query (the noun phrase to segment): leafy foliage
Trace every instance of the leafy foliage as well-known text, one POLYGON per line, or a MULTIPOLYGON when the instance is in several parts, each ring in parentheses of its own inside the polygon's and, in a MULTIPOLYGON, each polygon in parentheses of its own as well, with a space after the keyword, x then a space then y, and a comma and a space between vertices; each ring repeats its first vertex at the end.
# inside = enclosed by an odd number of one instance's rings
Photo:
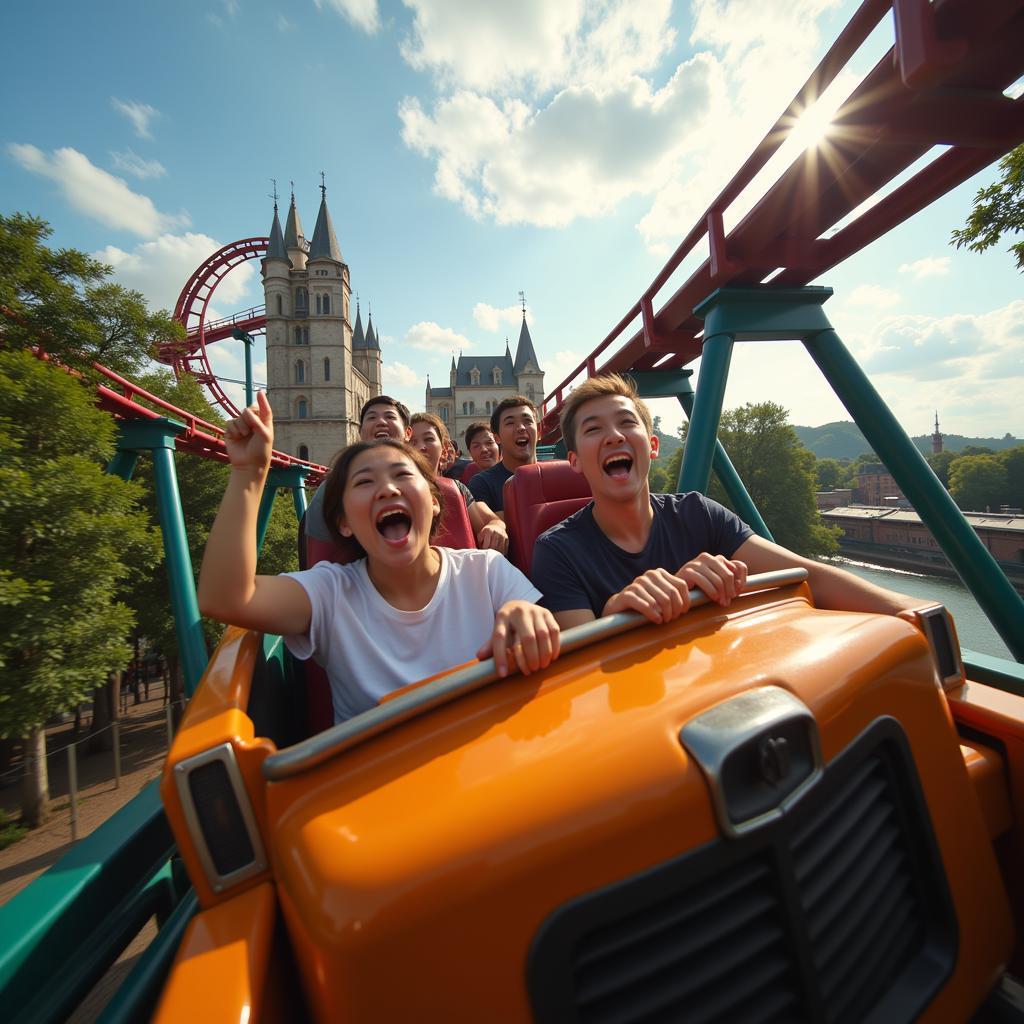
MULTIPOLYGON (((983 252, 998 243, 1004 235, 1021 233, 1024 229, 1024 144, 1012 151, 1000 161, 1001 178, 976 194, 973 208, 964 228, 952 232, 951 242, 958 248, 965 246, 975 252, 983 252)), ((1019 270, 1024 271, 1024 240, 1010 244, 1008 251, 1013 254, 1019 270)))
POLYGON ((113 455, 115 428, 110 418, 95 407, 90 391, 80 380, 24 351, 0 351, 0 664, 0 737, 24 736, 55 714, 79 702, 131 653, 125 641, 133 625, 133 614, 121 597, 139 568, 158 558, 159 538, 139 509, 140 488, 104 473, 103 464, 113 455))
POLYGON ((952 463, 949 474, 949 490, 957 504, 962 510, 983 511, 987 509, 997 512, 1007 489, 1008 480, 1006 469, 1000 459, 992 455, 971 455, 958 458, 952 463))
POLYGON ((95 360, 120 373, 134 373, 142 367, 157 341, 184 337, 184 329, 165 311, 150 312, 142 294, 107 281, 111 269, 87 254, 71 249, 50 249, 44 244, 52 232, 44 220, 18 213, 0 217, 0 303, 15 314, 2 320, 6 342, 13 347, 40 346, 66 365, 87 371, 95 360))

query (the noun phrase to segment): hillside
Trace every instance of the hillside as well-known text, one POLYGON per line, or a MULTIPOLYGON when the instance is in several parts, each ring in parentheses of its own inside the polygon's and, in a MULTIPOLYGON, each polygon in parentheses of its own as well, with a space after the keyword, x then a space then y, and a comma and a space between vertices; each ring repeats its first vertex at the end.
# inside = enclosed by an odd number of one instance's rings
MULTIPOLYGON (((852 459, 870 448, 857 426, 851 421, 839 421, 816 427, 795 426, 794 430, 802 443, 818 458, 852 459)), ((998 452, 1024 443, 1008 433, 1001 438, 981 438, 950 434, 943 434, 944 450, 959 451, 968 446, 986 447, 998 452)), ((931 435, 922 435, 911 438, 922 453, 931 454, 931 435)))

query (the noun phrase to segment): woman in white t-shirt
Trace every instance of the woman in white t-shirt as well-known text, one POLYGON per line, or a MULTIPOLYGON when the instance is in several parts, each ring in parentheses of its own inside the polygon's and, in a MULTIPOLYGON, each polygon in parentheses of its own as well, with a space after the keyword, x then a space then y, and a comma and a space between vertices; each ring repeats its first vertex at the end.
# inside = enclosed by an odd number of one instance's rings
POLYGON ((494 550, 458 551, 430 546, 440 516, 441 496, 428 466, 418 454, 397 441, 361 442, 341 452, 325 482, 324 515, 332 534, 357 541, 366 557, 344 566, 324 562, 304 572, 272 576, 256 576, 256 522, 273 446, 273 417, 264 393, 258 393, 258 402, 228 424, 224 435, 232 470, 227 489, 208 539, 197 589, 201 611, 213 619, 284 636, 293 653, 323 663, 331 682, 336 722, 368 709, 388 692, 474 658, 493 656, 502 677, 513 663, 525 674, 548 666, 559 654, 559 631, 552 615, 534 603, 541 595, 523 575, 494 550))

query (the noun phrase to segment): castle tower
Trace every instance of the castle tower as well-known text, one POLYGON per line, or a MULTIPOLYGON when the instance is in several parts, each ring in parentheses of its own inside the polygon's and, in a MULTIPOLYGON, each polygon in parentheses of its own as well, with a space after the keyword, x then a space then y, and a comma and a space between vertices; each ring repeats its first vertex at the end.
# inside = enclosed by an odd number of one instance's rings
POLYGON ((370 395, 382 394, 382 359, 378 334, 374 331, 371 312, 366 333, 363 333, 358 302, 357 303, 357 320, 352 344, 354 365, 366 379, 370 387, 370 395))
POLYGON ((525 303, 524 303, 522 324, 516 352, 513 370, 519 393, 531 399, 539 408, 544 397, 543 379, 544 375, 540 368, 526 320, 525 303))
POLYGON ((280 228, 276 204, 267 255, 263 262, 263 279, 267 316, 267 366, 268 396, 275 416, 275 447, 294 456, 327 465, 337 451, 358 437, 358 411, 371 394, 379 393, 380 370, 378 354, 374 384, 353 358, 353 339, 349 321, 350 289, 348 266, 344 263, 326 200, 326 187, 321 184, 321 201, 312 239, 306 242, 293 193, 284 232, 280 228))
POLYGON ((932 437, 932 453, 937 454, 943 452, 943 437, 940 432, 938 418, 936 409, 935 416, 935 420, 934 431, 932 437))

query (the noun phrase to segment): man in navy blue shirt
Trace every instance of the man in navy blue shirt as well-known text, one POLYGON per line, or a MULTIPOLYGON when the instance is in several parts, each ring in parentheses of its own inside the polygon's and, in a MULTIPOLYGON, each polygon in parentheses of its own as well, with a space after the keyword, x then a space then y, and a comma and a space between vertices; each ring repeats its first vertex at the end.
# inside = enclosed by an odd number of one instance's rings
POLYGON ((501 459, 490 468, 479 472, 470 479, 468 486, 475 499, 485 503, 504 520, 503 503, 503 490, 505 481, 512 476, 517 467, 536 462, 537 424, 537 408, 530 399, 520 394, 502 400, 491 415, 491 430, 501 444, 501 459))
POLYGON ((649 464, 659 451, 650 413, 628 378, 613 375, 590 379, 572 392, 561 413, 561 430, 572 468, 586 476, 594 501, 545 533, 537 540, 533 560, 533 581, 562 629, 623 610, 637 611, 653 622, 672 621, 690 608, 689 590, 698 589, 725 607, 743 590, 747 575, 797 566, 805 568, 818 607, 895 614, 922 601, 882 589, 833 567, 800 556, 758 536, 732 512, 695 491, 680 495, 650 495, 648 483, 649 464))

